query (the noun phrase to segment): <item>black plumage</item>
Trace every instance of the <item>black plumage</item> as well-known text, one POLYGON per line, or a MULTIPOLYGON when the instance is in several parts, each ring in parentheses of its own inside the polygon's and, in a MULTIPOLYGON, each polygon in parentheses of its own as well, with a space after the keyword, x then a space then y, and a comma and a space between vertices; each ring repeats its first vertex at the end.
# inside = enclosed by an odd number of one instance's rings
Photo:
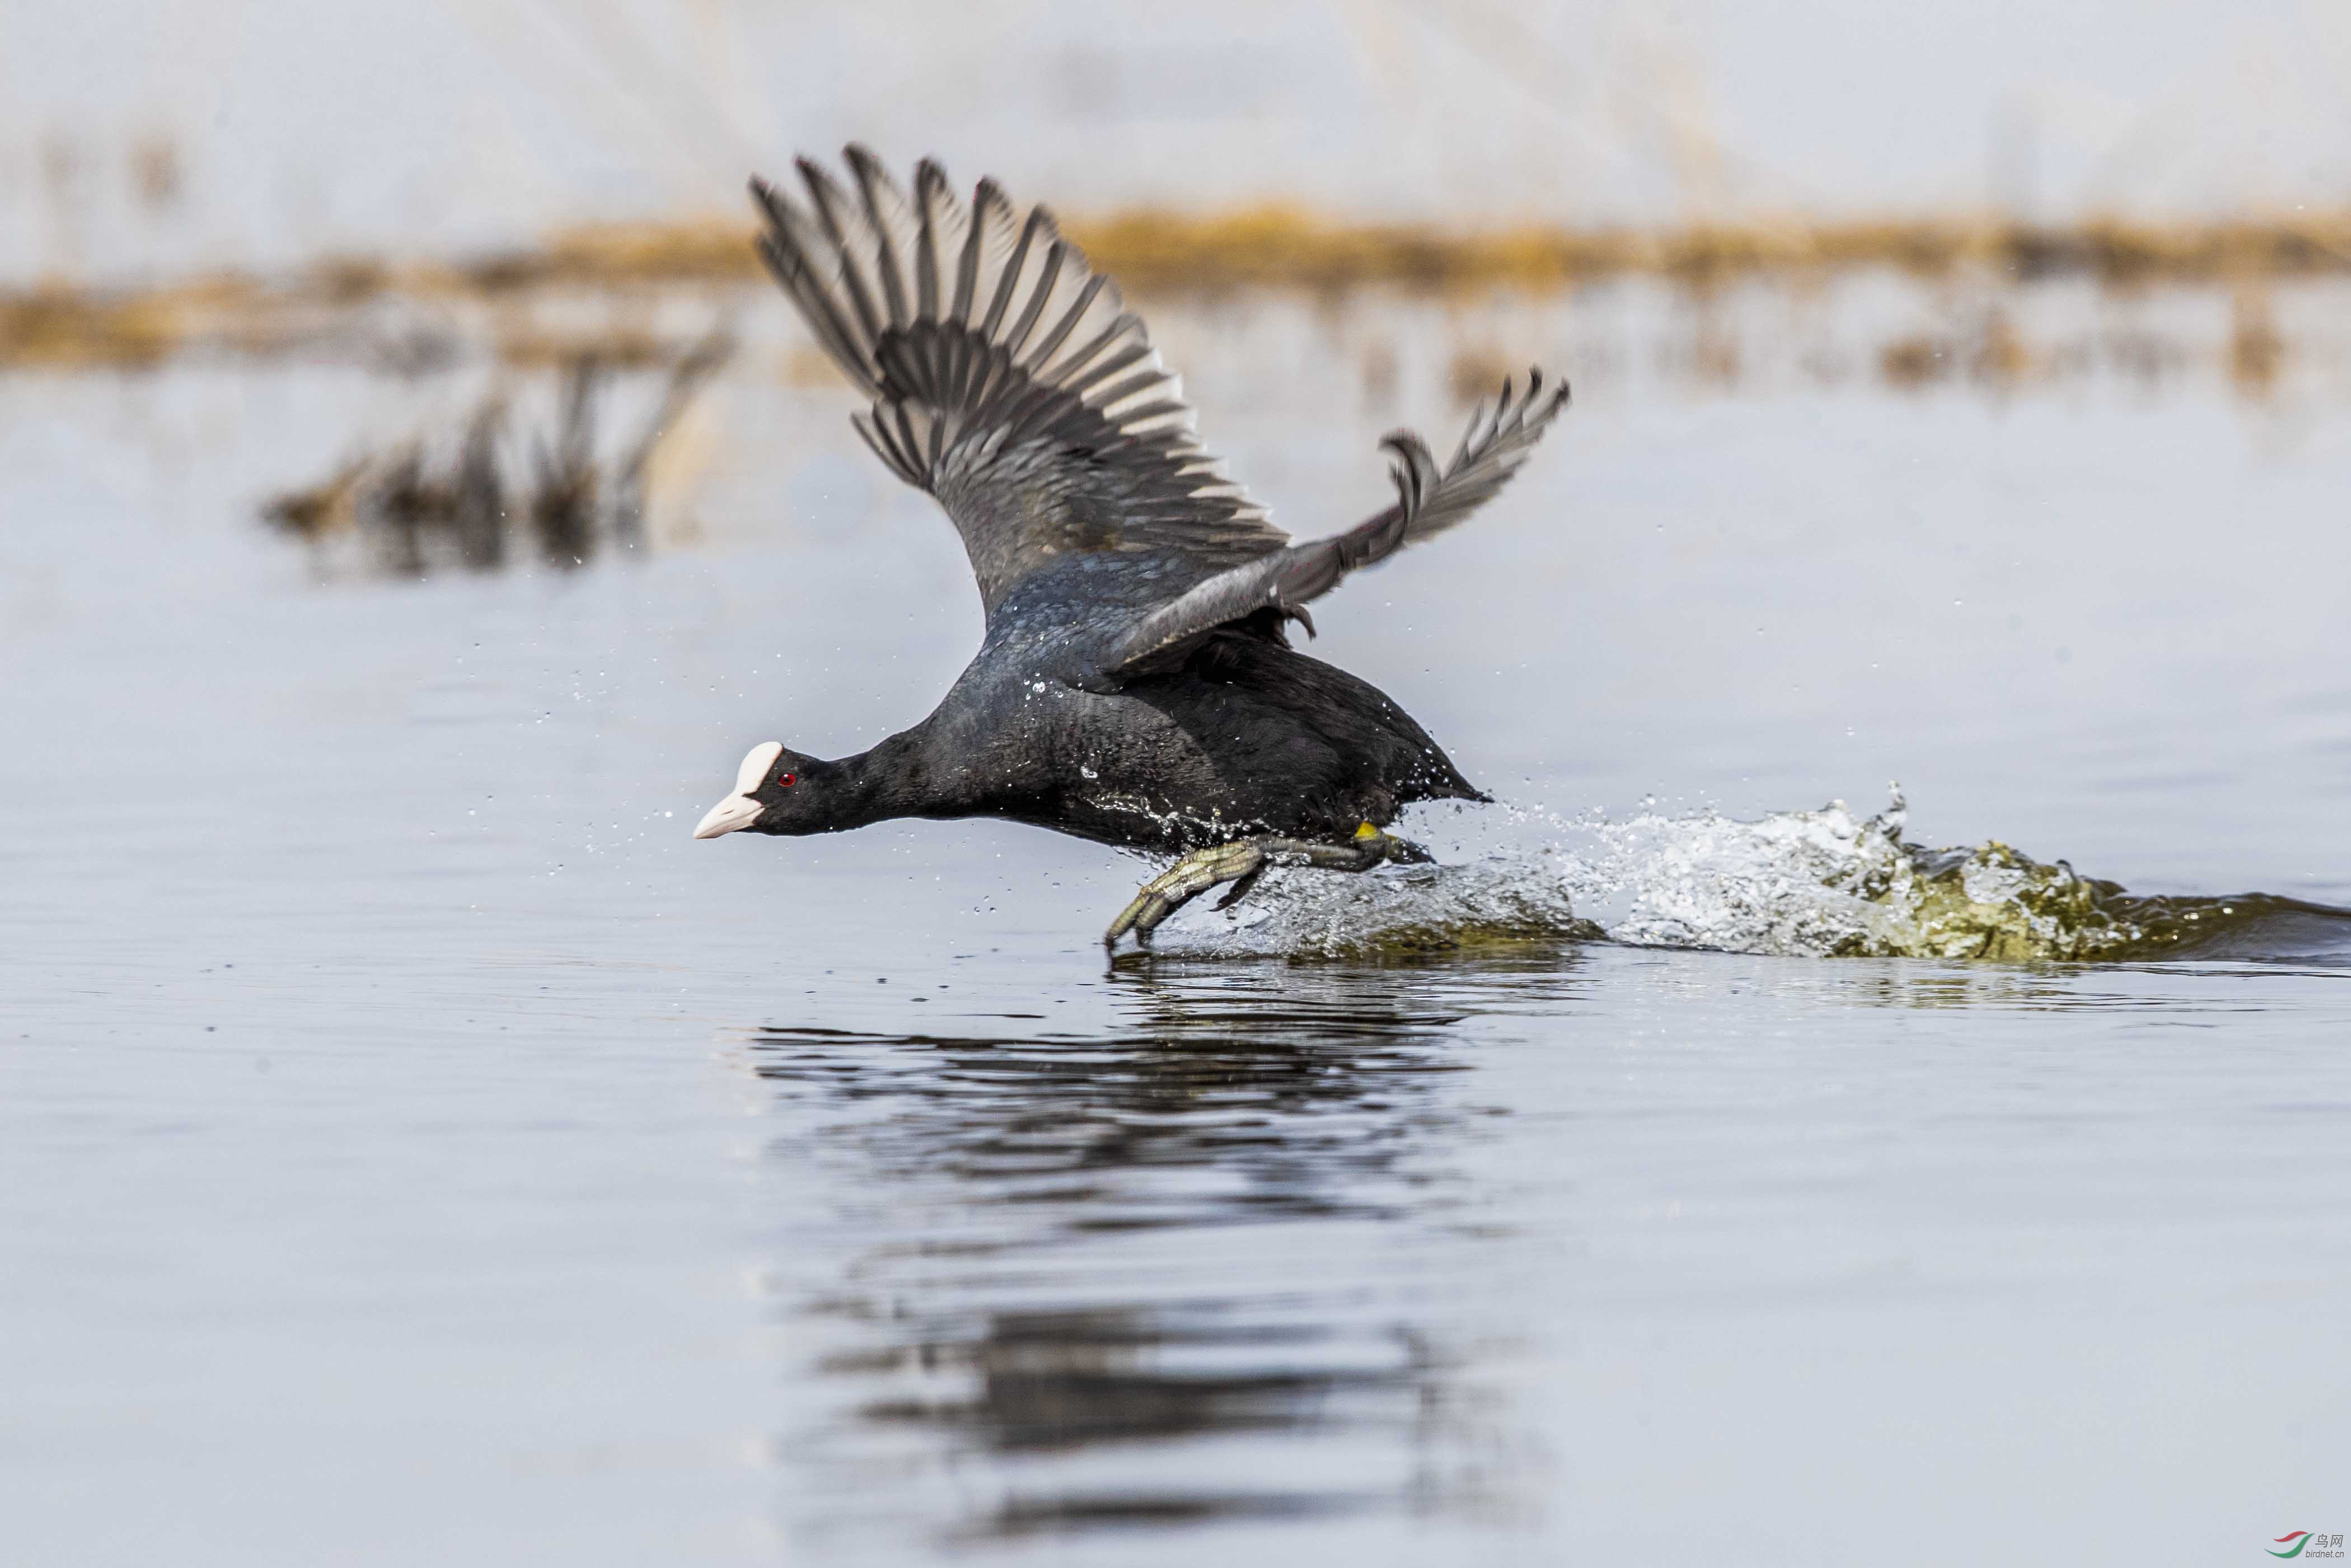
MULTIPOLYGON (((854 425, 891 470, 935 497, 963 536, 987 616, 982 649, 927 720, 859 756, 827 763, 768 743, 746 758, 737 789, 696 831, 796 834, 846 830, 889 818, 997 816, 1140 850, 1222 856, 1191 880, 1249 882, 1268 858, 1357 868, 1415 852, 1376 831, 1414 800, 1483 799, 1419 726, 1369 684, 1290 648, 1284 627, 1348 572, 1461 520, 1508 481, 1567 400, 1535 373, 1479 413, 1451 462, 1440 468, 1416 434, 1387 436, 1397 503, 1344 534, 1295 546, 1198 445, 1177 379, 1164 367, 1142 321, 1040 207, 1022 219, 991 180, 965 209, 935 162, 920 163, 910 199, 864 149, 849 148, 852 191, 804 159, 805 206, 756 180, 763 257, 830 355, 873 402, 854 425)), ((1144 936, 1165 910, 1142 916, 1144 936)))

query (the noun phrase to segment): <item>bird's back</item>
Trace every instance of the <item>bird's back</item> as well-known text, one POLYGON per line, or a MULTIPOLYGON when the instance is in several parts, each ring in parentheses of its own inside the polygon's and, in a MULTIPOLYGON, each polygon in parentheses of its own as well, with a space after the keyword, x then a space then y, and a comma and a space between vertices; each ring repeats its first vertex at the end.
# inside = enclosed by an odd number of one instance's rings
POLYGON ((1100 694, 1028 675, 1008 656, 976 660, 934 716, 926 740, 944 783, 952 775, 957 814, 1003 816, 1104 842, 1179 852, 1257 832, 1322 841, 1346 839, 1364 821, 1384 826, 1411 801, 1482 798, 1432 738, 1391 699, 1364 680, 1286 646, 1275 637, 1238 630, 1209 640, 1183 667, 1100 694))

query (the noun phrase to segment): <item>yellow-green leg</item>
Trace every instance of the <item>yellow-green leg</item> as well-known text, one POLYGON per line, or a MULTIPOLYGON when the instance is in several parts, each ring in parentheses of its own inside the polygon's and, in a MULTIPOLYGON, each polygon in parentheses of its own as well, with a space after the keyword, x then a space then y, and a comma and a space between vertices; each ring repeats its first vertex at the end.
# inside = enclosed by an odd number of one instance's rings
POLYGON ((1120 937, 1133 931, 1138 948, 1148 949, 1155 927, 1186 904, 1220 883, 1235 884, 1218 907, 1228 907, 1245 895, 1268 866, 1310 866, 1344 872, 1366 872, 1387 861, 1424 862, 1427 852, 1364 821, 1350 843, 1332 844, 1271 837, 1250 838, 1193 852, 1144 886, 1105 931, 1104 947, 1114 950, 1120 937))

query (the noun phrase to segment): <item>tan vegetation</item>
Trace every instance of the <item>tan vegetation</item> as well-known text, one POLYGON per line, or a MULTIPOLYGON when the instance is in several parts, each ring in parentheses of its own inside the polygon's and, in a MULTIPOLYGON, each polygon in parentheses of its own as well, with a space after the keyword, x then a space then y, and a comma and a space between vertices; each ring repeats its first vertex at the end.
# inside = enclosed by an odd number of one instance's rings
POLYGON ((260 507, 265 521, 319 549, 352 537, 371 567, 392 575, 416 577, 448 565, 486 571, 509 563, 517 538, 529 538, 542 562, 559 569, 582 566, 606 547, 633 550, 645 541, 647 505, 658 459, 689 406, 736 351, 731 338, 714 332, 683 353, 638 363, 590 354, 543 365, 559 382, 559 412, 552 431, 510 433, 509 387, 493 386, 455 429, 411 435, 347 459, 319 482, 270 497, 260 507), (664 371, 660 392, 635 434, 616 449, 599 436, 599 405, 616 373, 650 368, 664 371))
MULTIPOLYGON (((2164 225, 2101 218, 2064 228, 1957 218, 1845 223, 1761 222, 1656 230, 1526 227, 1474 232, 1330 221, 1296 207, 1269 206, 1219 215, 1138 211, 1067 225, 1092 257, 1138 294, 1277 287, 1338 293, 1369 287, 1416 293, 1542 292, 1631 275, 1666 278, 1702 298, 1734 282, 1761 277, 1802 282, 1837 272, 1884 267, 1929 280, 1969 275, 2017 283, 2076 275, 2124 291, 2172 283, 2226 284, 2238 291, 2240 324, 2230 360, 2240 381, 2258 384, 2273 375, 2283 347, 2266 323, 2269 280, 2351 271, 2351 211, 2164 225)), ((397 264, 372 257, 329 258, 289 278, 218 277, 152 290, 112 292, 53 283, 0 295, 0 369, 142 368, 184 347, 263 357, 334 340, 355 308, 386 296, 500 310, 549 294, 748 285, 759 276, 747 225, 716 219, 570 230, 536 248, 454 264, 397 264)), ((494 329, 498 357, 512 363, 547 365, 593 350, 609 359, 653 364, 669 350, 656 335, 601 336, 593 343, 533 325, 494 329)), ((1917 343, 1887 345, 1883 370, 1896 382, 1930 381, 1946 372, 1917 343)), ((1736 372, 1736 346, 1718 343, 1699 355, 1717 380, 1736 372)), ((1985 346, 2008 375, 2023 368, 2011 340, 1985 346)))
POLYGON ((136 368, 154 364, 181 345, 186 338, 185 317, 175 291, 118 294, 81 291, 64 285, 47 285, 0 297, 0 366, 68 370, 104 366, 136 368))

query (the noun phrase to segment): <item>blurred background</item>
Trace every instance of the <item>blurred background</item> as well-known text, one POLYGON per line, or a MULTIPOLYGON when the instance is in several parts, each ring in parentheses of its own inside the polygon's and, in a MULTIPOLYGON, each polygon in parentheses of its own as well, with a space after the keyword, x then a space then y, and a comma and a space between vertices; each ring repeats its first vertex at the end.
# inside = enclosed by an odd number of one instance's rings
POLYGON ((0 128, 1 272, 9 281, 153 282, 215 269, 283 269, 334 256, 450 258, 533 245, 567 225, 739 214, 744 171, 862 138, 903 162, 927 152, 1079 216, 1143 206, 1203 214, 1279 201, 1343 217, 1445 225, 1536 222, 1571 226, 1996 215, 2032 223, 2339 213, 2351 188, 2351 17, 2316 0, 2254 0, 2237 5, 2092 1, 2058 9, 2004 0, 1916 9, 1814 0, 1764 10, 1720 2, 1409 5, 1376 0, 1263 6, 1209 0, 1179 8, 1030 0, 977 7, 889 1, 858 6, 659 0, 395 5, 101 0, 10 6, 0 128))
MULTIPOLYGON (((801 5, 702 0, 397 6, 106 1, 15 7, 0 70, 0 369, 18 373, 303 361, 402 377, 413 395, 285 482, 277 519, 304 538, 389 521, 395 569, 423 563, 415 530, 471 534, 457 553, 481 565, 495 541, 455 518, 467 432, 477 482, 503 468, 546 505, 545 559, 583 559, 603 534, 746 522, 705 490, 711 442, 670 463, 657 450, 747 335, 758 382, 834 384, 751 261, 743 179, 859 138, 904 165, 925 152, 1052 205, 1099 259, 1159 307, 1172 348, 1205 357, 1203 318, 1266 299, 1311 301, 1316 378, 1382 416, 1463 404, 1522 358, 1546 354, 1586 385, 1678 383, 1677 391, 1965 383, 1995 396, 2108 382, 2220 382, 2264 401, 2341 397, 2346 384, 2343 280, 2351 264, 2351 18, 2314 0, 2231 6, 1979 4, 1916 14, 1821 0, 1765 15, 1737 5, 1311 4, 1294 6, 801 5), (594 440, 595 409, 624 371, 666 374, 624 439, 594 440), (525 461, 530 398, 551 457, 525 461)), ((1265 381, 1201 360, 1215 396, 1265 381)))

